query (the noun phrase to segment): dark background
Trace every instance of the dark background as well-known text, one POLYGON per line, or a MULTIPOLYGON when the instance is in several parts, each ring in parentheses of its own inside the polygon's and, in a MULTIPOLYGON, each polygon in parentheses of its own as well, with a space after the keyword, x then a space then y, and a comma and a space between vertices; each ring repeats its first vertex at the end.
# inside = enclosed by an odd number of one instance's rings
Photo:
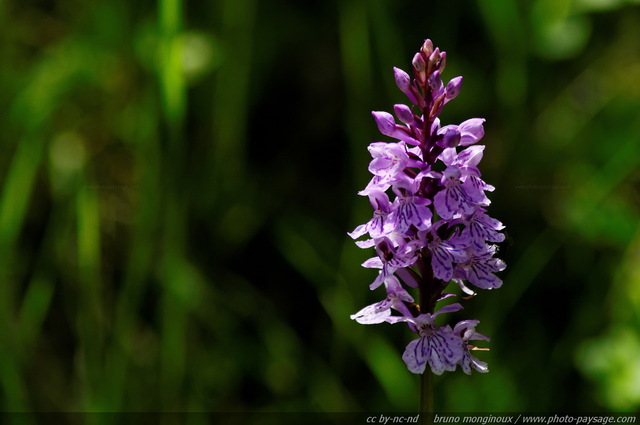
POLYGON ((491 351, 477 354, 489 363, 490 374, 449 373, 435 379, 435 409, 452 412, 555 412, 636 411, 640 405, 640 142, 640 10, 633 0, 526 0, 433 1, 399 0, 290 1, 279 0, 40 1, 0 2, 0 408, 4 411, 415 411, 418 407, 418 377, 408 372, 400 356, 413 335, 402 325, 361 326, 348 316, 385 295, 367 289, 376 272, 359 267, 374 251, 358 249, 345 233, 371 218, 369 202, 356 194, 368 182, 369 142, 390 140, 378 133, 370 112, 406 102, 394 84, 393 65, 409 71, 411 58, 427 37, 448 54, 444 80, 464 75, 463 91, 440 115, 444 125, 475 117, 486 117, 482 173, 495 188, 489 213, 506 224, 508 237, 499 254, 509 266, 501 275, 505 286, 467 301, 460 317, 480 319, 479 331, 492 337, 491 351))

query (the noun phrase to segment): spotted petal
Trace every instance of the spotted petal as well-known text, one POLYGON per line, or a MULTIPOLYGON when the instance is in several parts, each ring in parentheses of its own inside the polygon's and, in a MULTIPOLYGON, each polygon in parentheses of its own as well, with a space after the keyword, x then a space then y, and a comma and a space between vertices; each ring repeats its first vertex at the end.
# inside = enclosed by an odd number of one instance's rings
POLYGON ((434 200, 435 209, 439 216, 445 219, 450 219, 457 214, 469 214, 473 212, 473 208, 471 204, 472 200, 467 194, 461 185, 453 185, 450 187, 446 187, 435 195, 434 200))
POLYGON ((407 346, 403 355, 403 359, 409 370, 413 373, 420 374, 424 372, 427 362, 434 374, 440 375, 445 371, 453 371, 463 355, 462 339, 451 332, 441 328, 429 336, 423 336, 418 339, 411 341, 407 346))
POLYGON ((365 307, 356 313, 350 316, 352 320, 356 320, 359 324, 376 324, 385 322, 388 317, 391 316, 391 309, 392 301, 388 298, 375 304, 365 307))
POLYGON ((453 262, 462 262, 466 260, 466 253, 462 247, 448 241, 442 241, 436 240, 428 246, 432 255, 432 259, 431 263, 435 278, 445 281, 449 281, 453 276, 453 262))

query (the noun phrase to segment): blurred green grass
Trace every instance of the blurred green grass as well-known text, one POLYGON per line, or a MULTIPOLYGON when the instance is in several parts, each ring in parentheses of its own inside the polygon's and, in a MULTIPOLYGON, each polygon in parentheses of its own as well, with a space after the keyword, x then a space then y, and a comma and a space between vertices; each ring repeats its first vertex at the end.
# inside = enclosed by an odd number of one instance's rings
POLYGON ((487 117, 484 166, 485 180, 496 186, 491 213, 506 223, 509 236, 501 251, 508 265, 503 289, 480 295, 466 304, 465 316, 481 319, 481 332, 492 336, 489 375, 450 374, 436 380, 436 406, 444 411, 636 411, 640 405, 638 356, 640 317, 638 270, 640 53, 640 11, 634 1, 537 1, 491 0, 426 4, 406 0, 315 2, 228 0, 196 3, 167 0, 152 2, 45 0, 0 3, 0 123, 0 395, 1 411, 411 411, 417 409, 417 378, 406 371, 400 356, 411 334, 401 327, 363 327, 349 320, 349 315, 382 295, 367 291, 372 274, 358 265, 372 253, 359 250, 345 234, 370 215, 368 202, 355 194, 367 182, 368 143, 380 139, 369 113, 405 101, 393 85, 392 66, 408 69, 412 53, 427 36, 449 54, 446 77, 465 76, 463 91, 441 117, 451 123, 478 116, 487 117))

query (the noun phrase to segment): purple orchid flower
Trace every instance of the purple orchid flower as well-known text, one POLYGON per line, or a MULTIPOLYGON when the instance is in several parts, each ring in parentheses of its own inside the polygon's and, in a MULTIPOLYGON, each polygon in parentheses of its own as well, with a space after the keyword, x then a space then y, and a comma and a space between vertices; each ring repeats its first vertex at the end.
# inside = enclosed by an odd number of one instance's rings
POLYGON ((455 370, 459 364, 464 373, 488 371, 486 363, 472 356, 469 351, 477 349, 468 341, 489 339, 475 331, 478 320, 463 320, 452 327, 448 324, 436 324, 435 319, 442 314, 461 310, 462 306, 456 302, 436 309, 436 304, 456 294, 444 292, 452 281, 465 294, 476 295, 470 287, 487 290, 499 288, 504 282, 495 274, 507 267, 497 256, 496 244, 504 240, 504 224, 486 214, 490 201, 486 194, 495 189, 482 179, 479 167, 486 146, 477 144, 485 135, 483 118, 472 118, 455 125, 441 125, 439 115, 445 105, 461 93, 462 77, 455 77, 445 85, 442 78, 448 56, 427 39, 412 61, 412 76, 398 68, 393 68, 396 85, 407 97, 411 104, 395 104, 393 114, 376 110, 372 114, 380 133, 395 140, 391 142, 375 142, 368 147, 372 158, 368 168, 373 177, 360 195, 368 197, 373 210, 372 218, 349 233, 361 249, 375 247, 376 255, 363 263, 363 267, 379 269, 378 275, 370 286, 372 291, 384 285, 386 296, 382 301, 369 305, 350 317, 359 323, 368 324, 404 322, 419 337, 408 343, 402 358, 410 372, 420 374, 429 368, 436 375, 455 370), (417 297, 412 296, 409 291, 417 291, 417 297), (358 240, 367 234, 370 239, 358 240))
POLYGON ((423 373, 428 363, 434 374, 441 375, 445 370, 450 371, 455 370, 456 366, 462 359, 464 354, 462 338, 454 333, 449 326, 439 327, 435 324, 434 319, 438 314, 455 311, 462 309, 461 304, 452 304, 441 309, 433 314, 425 313, 408 320, 415 328, 420 337, 408 343, 402 358, 410 371, 414 373, 423 373))
POLYGON ((459 362, 462 369, 466 374, 471 374, 472 369, 482 373, 488 373, 488 368, 487 363, 482 361, 471 355, 470 351, 478 348, 468 343, 469 341, 476 340, 484 340, 489 342, 490 338, 475 331, 475 328, 480 321, 474 320, 465 320, 456 324, 453 330, 453 333, 461 338, 463 343, 463 354, 459 362))
POLYGON ((377 303, 367 306, 355 314, 351 315, 351 318, 362 324, 375 324, 384 322, 393 323, 400 321, 404 321, 408 317, 412 317, 406 303, 413 303, 413 299, 407 291, 402 286, 399 280, 394 276, 390 276, 384 282, 387 293, 387 297, 383 300, 377 303), (400 312, 403 316, 392 316, 392 308, 400 312))

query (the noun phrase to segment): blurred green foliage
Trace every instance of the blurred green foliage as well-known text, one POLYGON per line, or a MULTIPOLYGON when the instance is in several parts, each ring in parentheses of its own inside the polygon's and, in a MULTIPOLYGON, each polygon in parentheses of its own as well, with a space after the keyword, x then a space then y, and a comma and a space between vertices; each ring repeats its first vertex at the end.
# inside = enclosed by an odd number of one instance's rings
POLYGON ((459 372, 436 378, 436 409, 447 411, 637 411, 640 406, 640 117, 640 11, 637 0, 493 0, 438 2, 395 0, 286 1, 218 0, 212 2, 32 0, 0 2, 0 324, 0 399, 2 411, 411 411, 418 408, 418 378, 407 372, 400 355, 412 334, 400 325, 367 327, 352 322, 348 315, 383 296, 367 290, 373 274, 358 265, 372 253, 357 249, 345 233, 370 217, 368 202, 355 193, 367 183, 368 143, 379 139, 370 113, 405 101, 394 86, 392 66, 408 69, 412 55, 428 37, 449 54, 445 77, 464 76, 463 92, 441 117, 452 124, 473 117, 486 117, 484 178, 496 187, 490 212, 506 224, 510 240, 502 246, 504 288, 469 300, 462 315, 481 319, 479 331, 491 336, 491 352, 479 354, 490 363, 490 374, 467 376, 459 372))

